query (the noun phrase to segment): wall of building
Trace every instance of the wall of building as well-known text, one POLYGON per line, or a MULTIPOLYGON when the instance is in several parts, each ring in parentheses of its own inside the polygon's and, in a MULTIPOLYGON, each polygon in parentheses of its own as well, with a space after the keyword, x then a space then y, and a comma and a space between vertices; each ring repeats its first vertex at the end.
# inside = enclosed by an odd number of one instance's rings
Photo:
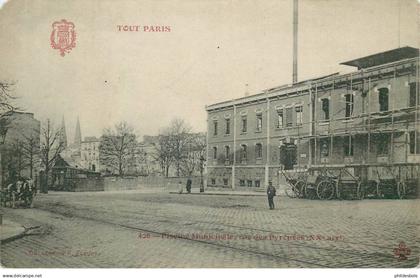
POLYGON ((100 172, 102 169, 99 159, 99 148, 100 142, 101 141, 98 140, 94 141, 83 141, 82 140, 80 149, 81 155, 81 164, 83 168, 96 171, 96 172, 100 172))
POLYGON ((295 143, 296 147, 296 168, 317 164, 352 164, 375 163, 420 162, 420 154, 410 154, 409 132, 415 130, 420 131, 419 123, 415 124, 414 110, 395 111, 399 109, 406 109, 409 105, 410 88, 409 84, 415 81, 415 61, 411 60, 379 69, 375 68, 344 75, 337 75, 311 83, 310 91, 301 85, 285 89, 279 89, 278 94, 263 94, 225 103, 208 108, 208 184, 212 183, 217 186, 240 187, 245 179, 245 187, 249 181, 260 181, 261 186, 266 185, 268 180, 279 180, 278 174, 281 164, 280 150, 283 145, 295 143), (380 113, 379 94, 381 88, 388 88, 388 110, 395 112, 380 113), (284 118, 282 127, 278 127, 278 113, 283 110, 283 117, 287 118, 286 109, 292 109, 293 125, 288 127, 284 118), (378 153, 379 142, 389 135, 388 151, 384 154, 378 153), (352 114, 346 115, 346 97, 350 93, 353 99, 352 114), (329 119, 325 120, 322 105, 323 98, 329 99, 329 119), (235 121, 230 120, 231 130, 230 134, 224 134, 224 120, 227 116, 235 121), (298 125, 296 107, 302 107, 302 124, 298 125), (247 146, 247 160, 241 159, 241 145, 247 146), (323 140, 328 140, 328 156, 321 149, 323 140), (262 130, 256 130, 258 114, 262 115, 262 130), (262 155, 257 159, 256 144, 262 144, 262 155), (241 121, 245 116, 247 120, 247 130, 243 133, 241 121), (218 134, 214 135, 213 120, 218 120, 218 134), (226 162, 225 145, 230 147, 230 157, 226 162), (213 147, 217 147, 217 158, 213 156, 213 147), (236 157, 234 167, 232 158, 236 157), (349 144, 349 135, 353 139, 349 144), (235 142, 233 127, 235 127, 235 142), (347 143, 347 153, 344 152, 347 143), (349 150, 352 146, 352 155, 349 150))
MULTIPOLYGON (((14 158, 15 154, 12 151, 13 145, 19 143, 27 146, 29 138, 33 138, 35 141, 34 149, 39 150, 40 144, 40 121, 34 118, 34 113, 14 112, 7 116, 9 123, 4 143, 1 147, 1 160, 0 174, 2 183, 8 178, 9 172, 7 165, 10 159, 14 158)), ((33 161, 32 178, 36 178, 40 168, 40 163, 39 156, 35 155, 33 161)), ((30 167, 26 158, 23 169, 20 174, 22 177, 30 177, 30 167)))

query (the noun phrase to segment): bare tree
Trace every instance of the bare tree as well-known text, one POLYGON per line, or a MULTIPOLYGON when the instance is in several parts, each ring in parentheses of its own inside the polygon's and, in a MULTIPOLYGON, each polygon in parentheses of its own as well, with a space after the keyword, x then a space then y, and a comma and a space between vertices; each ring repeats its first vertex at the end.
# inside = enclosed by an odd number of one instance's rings
POLYGON ((36 135, 36 133, 32 133, 29 135, 22 134, 22 135, 24 139, 22 146, 23 150, 23 154, 30 172, 30 178, 33 179, 33 171, 35 164, 38 159, 38 158, 40 151, 40 143, 39 136, 36 135))
POLYGON ((14 83, 2 82, 0 82, 0 118, 8 114, 9 112, 14 111, 18 109, 13 103, 13 101, 17 98, 11 94, 11 93, 13 89, 14 83))
POLYGON ((183 119, 176 118, 172 120, 169 126, 165 131, 166 135, 168 136, 169 142, 170 152, 173 157, 175 164, 176 170, 176 174, 179 178, 180 174, 182 160, 184 159, 187 152, 187 148, 190 140, 190 136, 191 128, 183 119))
POLYGON ((101 138, 101 142, 99 148, 99 155, 101 164, 117 170, 119 175, 123 176, 126 170, 131 167, 135 167, 138 151, 136 137, 134 133, 133 128, 125 122, 121 122, 116 124, 114 130, 109 128, 104 130, 104 133, 101 138))
POLYGON ((202 161, 201 160, 205 157, 206 145, 206 138, 205 134, 201 133, 194 133, 188 135, 187 145, 184 151, 184 155, 182 156, 181 165, 181 170, 183 175, 187 176, 191 176, 195 171, 200 170, 201 165, 202 161))
POLYGON ((174 158, 171 145, 170 142, 170 136, 165 134, 161 134, 158 138, 158 143, 154 145, 156 151, 153 155, 155 160, 159 163, 161 169, 164 176, 167 177, 169 176, 169 170, 174 161, 174 158))
POLYGON ((57 158, 60 153, 64 150, 64 146, 63 142, 60 142, 60 137, 62 133, 61 128, 55 129, 49 118, 47 119, 41 129, 41 145, 40 149, 41 161, 44 169, 45 179, 45 185, 48 186, 48 176, 50 171, 53 166, 53 164, 57 158))
POLYGON ((3 148, 2 153, 2 165, 3 173, 7 173, 8 180, 14 180, 21 176, 21 171, 25 168, 26 164, 23 153, 23 144, 20 140, 16 140, 11 142, 3 148))
POLYGON ((0 137, 5 138, 10 122, 9 116, 11 112, 12 112, 19 109, 14 103, 16 99, 16 97, 12 95, 12 94, 14 83, 2 82, 0 80, 0 137))

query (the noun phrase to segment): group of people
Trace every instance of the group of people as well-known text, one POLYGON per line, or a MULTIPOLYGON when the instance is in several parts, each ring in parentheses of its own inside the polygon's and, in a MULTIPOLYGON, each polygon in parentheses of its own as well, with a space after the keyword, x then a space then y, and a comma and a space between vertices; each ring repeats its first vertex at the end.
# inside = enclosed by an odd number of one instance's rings
POLYGON ((16 181, 8 183, 7 187, 2 192, 2 205, 6 207, 8 202, 11 208, 15 208, 17 203, 22 200, 24 207, 32 207, 33 198, 36 194, 36 187, 32 179, 20 177, 16 181))
MULTIPOLYGON (((186 185, 186 189, 187 193, 191 193, 192 183, 192 182, 191 178, 188 178, 187 181, 186 185)), ((183 192, 183 186, 181 181, 179 181, 179 194, 182 194, 183 192)))

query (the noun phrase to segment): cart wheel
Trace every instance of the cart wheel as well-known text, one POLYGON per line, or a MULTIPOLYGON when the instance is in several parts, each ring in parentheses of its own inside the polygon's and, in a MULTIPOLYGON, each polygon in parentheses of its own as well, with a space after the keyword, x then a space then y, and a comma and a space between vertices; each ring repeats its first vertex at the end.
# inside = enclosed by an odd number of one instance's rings
POLYGON ((295 192, 297 197, 299 198, 303 198, 304 196, 306 183, 303 181, 297 181, 295 185, 295 190, 296 190, 295 192))
POLYGON ((404 199, 406 196, 406 186, 405 182, 398 182, 397 185, 397 190, 398 196, 400 199, 404 199))
POLYGON ((321 199, 325 200, 329 200, 333 197, 334 193, 334 185, 332 182, 328 181, 321 181, 317 186, 316 190, 318 198, 321 199))
POLYGON ((304 194, 305 198, 311 199, 315 199, 317 197, 316 195, 315 188, 311 185, 313 184, 305 184, 304 189, 304 194))

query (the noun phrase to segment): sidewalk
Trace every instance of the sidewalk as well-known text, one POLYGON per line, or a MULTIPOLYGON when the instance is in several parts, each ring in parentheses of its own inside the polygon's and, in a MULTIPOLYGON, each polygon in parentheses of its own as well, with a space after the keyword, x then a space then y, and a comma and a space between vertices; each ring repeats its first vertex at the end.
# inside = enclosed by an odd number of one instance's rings
POLYGON ((0 226, 0 241, 1 243, 5 243, 20 237, 24 234, 25 230, 23 226, 19 224, 8 219, 5 219, 4 215, 1 215, 2 219, 2 223, 0 226))
MULTIPOLYGON (((192 190, 190 194, 195 195, 221 195, 242 196, 266 196, 266 195, 265 191, 249 191, 229 190, 214 190, 208 189, 204 191, 206 192, 200 192, 199 188, 192 188, 192 190)), ((179 191, 171 191, 168 193, 173 194, 179 194, 179 191)), ((186 190, 184 188, 182 194, 188 194, 186 190)))

